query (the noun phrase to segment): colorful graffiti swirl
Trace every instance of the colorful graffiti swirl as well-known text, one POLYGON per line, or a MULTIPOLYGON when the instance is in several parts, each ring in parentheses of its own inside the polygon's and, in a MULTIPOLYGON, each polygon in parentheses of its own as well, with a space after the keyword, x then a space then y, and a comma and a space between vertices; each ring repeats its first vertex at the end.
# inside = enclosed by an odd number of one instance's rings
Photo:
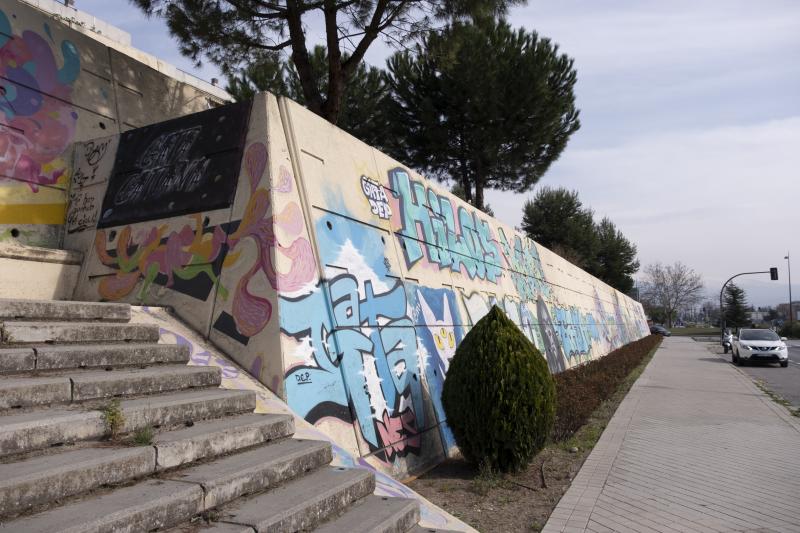
MULTIPOLYGON (((227 239, 231 251, 228 262, 231 266, 241 259, 240 244, 248 240, 255 244, 257 253, 248 271, 239 279, 233 299, 232 315, 239 333, 246 337, 254 336, 264 329, 272 314, 272 306, 269 299, 251 292, 249 285, 256 275, 263 274, 272 288, 287 292, 297 291, 314 280, 317 271, 312 249, 307 239, 300 237, 295 237, 288 246, 283 246, 274 232, 279 229, 291 236, 297 236, 304 228, 303 213, 296 203, 288 202, 279 214, 273 216, 270 190, 260 185, 267 166, 267 148, 263 142, 251 143, 245 151, 243 168, 249 180, 250 194, 242 219, 237 228, 227 239), (274 264, 273 251, 277 251, 291 262, 291 266, 286 273, 278 272, 274 264)), ((286 176, 286 172, 280 172, 279 191, 291 191, 291 182, 286 176)))
POLYGON ((120 230, 115 249, 107 251, 108 235, 105 230, 98 230, 95 237, 95 250, 102 265, 119 270, 115 275, 103 277, 99 282, 98 291, 102 298, 111 301, 123 299, 133 291, 140 279, 144 280, 137 297, 140 301, 145 299, 151 287, 155 283, 184 293, 201 300, 207 299, 212 289, 218 282, 220 264, 214 262, 224 256, 223 244, 226 234, 220 226, 212 228, 204 226, 202 213, 188 217, 194 220, 194 225, 187 224, 177 231, 169 232, 166 224, 141 230, 136 233, 129 225, 120 230), (199 282, 202 276, 204 283, 199 282))
POLYGON ((20 35, 13 34, 9 18, 0 9, 0 76, 2 80, 0 103, 5 128, 0 129, 0 176, 26 182, 35 193, 41 185, 53 185, 65 174, 66 168, 60 157, 74 137, 78 116, 75 110, 70 104, 73 84, 80 73, 80 54, 72 42, 65 40, 60 43, 62 64, 60 68, 50 45, 55 45, 48 24, 43 25, 47 38, 27 29, 20 35))

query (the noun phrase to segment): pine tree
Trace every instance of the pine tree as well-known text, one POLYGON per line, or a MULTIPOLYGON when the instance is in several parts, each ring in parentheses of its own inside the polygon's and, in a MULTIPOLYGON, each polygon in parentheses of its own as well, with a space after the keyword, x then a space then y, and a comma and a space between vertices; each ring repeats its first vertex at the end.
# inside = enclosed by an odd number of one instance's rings
POLYGON ((737 328, 738 327, 745 327, 750 325, 747 309, 747 303, 745 291, 736 285, 732 283, 725 287, 724 300, 724 316, 727 327, 737 328))
POLYGON ((597 277, 623 293, 629 293, 634 285, 633 275, 638 271, 640 263, 636 259, 637 247, 626 238, 616 227, 610 219, 604 217, 596 227, 598 242, 598 250, 596 260, 597 271, 593 274, 597 277))

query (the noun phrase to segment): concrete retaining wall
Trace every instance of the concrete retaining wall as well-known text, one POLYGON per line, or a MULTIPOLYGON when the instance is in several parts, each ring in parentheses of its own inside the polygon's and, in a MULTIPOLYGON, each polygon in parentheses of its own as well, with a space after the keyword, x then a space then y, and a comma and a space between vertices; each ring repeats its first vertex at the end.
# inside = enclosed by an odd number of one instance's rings
POLYGON ((0 298, 52 300, 70 300, 78 280, 83 255, 79 252, 31 247, 10 242, 0 243, 0 298))
POLYGON ((0 5, 0 163, 0 240, 57 248, 61 243, 70 178, 72 143, 122 131, 205 109, 223 101, 224 92, 185 75, 177 79, 178 70, 127 46, 124 32, 88 18, 78 11, 43 0, 37 1, 38 9, 24 2, 9 0, 0 5))
MULTIPOLYGON (((291 101, 261 94, 252 103, 243 142, 235 148, 228 135, 218 142, 243 156, 232 174, 197 178, 197 187, 185 193, 197 201, 171 204, 182 211, 171 213, 169 202, 145 217, 134 213, 130 223, 97 227, 121 190, 146 190, 148 150, 143 148, 138 164, 126 165, 125 138, 111 137, 77 145, 75 173, 94 176, 76 188, 66 245, 87 252, 75 297, 88 300, 120 300, 169 306, 283 399, 301 416, 333 438, 343 448, 398 478, 408 476, 435 464, 454 451, 456 445, 446 425, 440 397, 450 358, 468 330, 494 305, 500 306, 545 356, 553 373, 593 359, 649 333, 641 305, 383 154, 362 143, 291 101), (211 209, 192 211, 205 195, 222 195, 235 183, 235 196, 211 209), (102 144, 102 158, 90 158, 102 144), (119 172, 120 165, 136 172, 119 172)), ((168 148, 158 157, 185 170, 198 156, 193 145, 176 152, 168 148)), ((149 128, 151 138, 174 139, 183 131, 176 120, 149 128)), ((235 115, 233 106, 195 122, 212 128, 235 115)))

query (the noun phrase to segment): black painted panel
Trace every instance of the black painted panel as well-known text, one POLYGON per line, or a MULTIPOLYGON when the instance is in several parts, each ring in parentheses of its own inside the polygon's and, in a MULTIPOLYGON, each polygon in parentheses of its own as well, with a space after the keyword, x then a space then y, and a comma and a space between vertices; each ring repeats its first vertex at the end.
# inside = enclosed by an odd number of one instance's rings
POLYGON ((121 136, 113 170, 103 204, 98 227, 103 228, 224 208, 232 205, 243 151, 251 102, 240 102, 125 132, 121 136))

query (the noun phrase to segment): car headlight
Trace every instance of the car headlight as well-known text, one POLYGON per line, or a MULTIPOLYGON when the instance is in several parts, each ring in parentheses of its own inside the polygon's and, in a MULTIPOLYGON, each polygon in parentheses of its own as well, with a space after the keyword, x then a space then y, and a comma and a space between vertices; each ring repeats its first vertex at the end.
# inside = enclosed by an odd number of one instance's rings
POLYGON ((752 350, 753 348, 751 346, 747 345, 742 345, 743 348, 747 350, 752 350))

